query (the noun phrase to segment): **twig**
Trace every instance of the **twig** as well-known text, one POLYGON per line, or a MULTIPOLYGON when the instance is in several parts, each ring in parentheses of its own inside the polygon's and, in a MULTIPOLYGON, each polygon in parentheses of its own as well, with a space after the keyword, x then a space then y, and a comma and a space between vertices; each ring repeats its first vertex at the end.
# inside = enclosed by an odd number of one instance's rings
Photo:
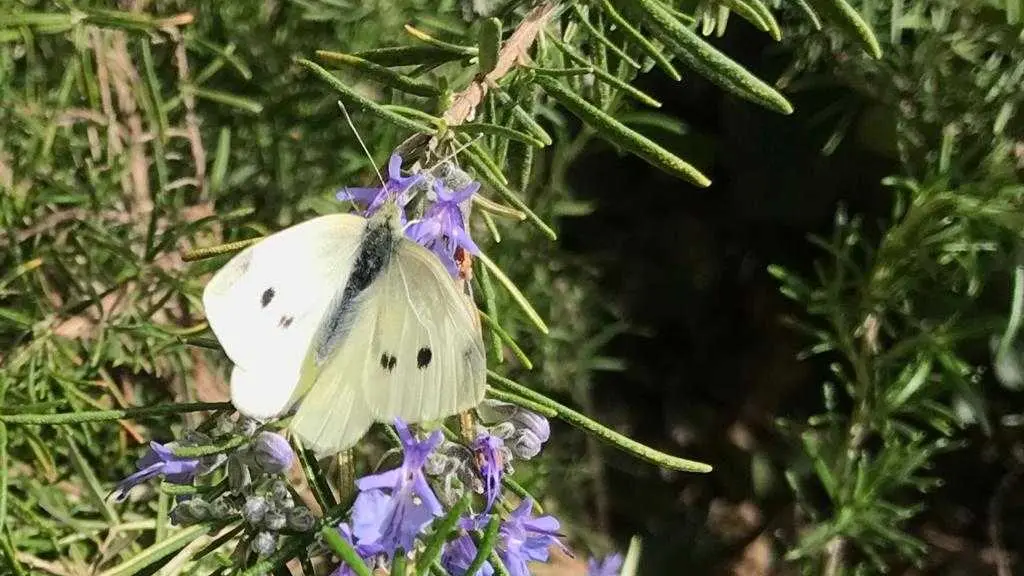
POLYGON ((117 31, 112 33, 111 53, 108 58, 110 78, 117 96, 118 107, 127 124, 127 137, 131 187, 125 190, 129 212, 134 213, 152 210, 153 203, 150 192, 147 158, 143 125, 133 93, 133 86, 137 87, 141 80, 133 65, 127 49, 125 32, 117 31))
MULTIPOLYGON (((110 81, 106 53, 106 42, 104 32, 98 29, 90 29, 90 39, 92 44, 96 62, 96 76, 100 94, 101 105, 107 120, 108 142, 107 151, 108 163, 113 164, 116 157, 120 155, 123 150, 119 125, 113 106, 113 100, 110 89, 110 81)), ((122 183, 123 187, 128 186, 127 175, 122 183)))
POLYGON ((173 27, 169 27, 165 29, 175 43, 174 57, 177 69, 179 83, 182 93, 182 100, 185 110, 185 124, 195 167, 195 177, 201 200, 205 200, 207 188, 205 179, 206 173, 206 156, 200 133, 198 118, 195 112, 195 98, 190 82, 190 76, 185 43, 179 30, 173 27))
POLYGON ((472 118, 487 92, 489 85, 496 83, 513 69, 527 53, 546 24, 555 8, 554 1, 545 1, 531 10, 503 46, 499 54, 496 66, 487 74, 474 80, 468 87, 455 95, 451 105, 442 117, 449 126, 458 125, 472 118))

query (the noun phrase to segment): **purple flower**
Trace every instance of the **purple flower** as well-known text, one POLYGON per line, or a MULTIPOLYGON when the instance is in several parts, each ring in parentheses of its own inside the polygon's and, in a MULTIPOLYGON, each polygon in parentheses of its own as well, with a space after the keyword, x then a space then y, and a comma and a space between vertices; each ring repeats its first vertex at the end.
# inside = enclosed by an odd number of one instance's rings
POLYGON ((480 187, 479 182, 472 182, 455 191, 451 191, 438 180, 434 180, 434 187, 438 198, 427 210, 423 218, 412 222, 406 228, 406 235, 413 240, 435 253, 453 276, 458 276, 459 270, 455 258, 456 250, 460 248, 474 254, 479 254, 479 249, 473 241, 465 227, 465 220, 459 204, 469 199, 480 187))
MULTIPOLYGON (((452 576, 466 576, 466 572, 477 555, 478 550, 470 535, 462 534, 446 544, 441 557, 441 564, 452 576)), ((472 576, 490 576, 494 575, 494 569, 490 562, 485 562, 472 576)))
POLYGON ((490 510, 500 491, 502 475, 504 468, 502 453, 504 442, 497 436, 486 433, 480 433, 473 442, 473 449, 478 459, 478 466, 484 478, 484 486, 487 503, 486 512, 490 510))
MULTIPOLYGON (((338 531, 343 539, 353 546, 358 556, 364 560, 368 566, 372 566, 374 557, 380 553, 379 546, 354 543, 352 530, 347 524, 343 523, 338 526, 338 531)), ((350 566, 342 562, 335 570, 331 572, 330 576, 354 576, 356 574, 350 566)))
POLYGON ((519 506, 505 521, 499 530, 498 554, 508 569, 511 576, 531 576, 527 566, 530 561, 546 562, 549 556, 549 548, 553 545, 561 546, 558 520, 549 515, 533 518, 531 512, 532 500, 526 498, 519 506))
POLYGON ((113 493, 116 501, 123 501, 133 487, 157 476, 161 476, 169 482, 176 484, 186 484, 191 483, 195 476, 200 463, 199 459, 189 459, 176 457, 172 450, 174 443, 163 445, 156 442, 150 442, 150 449, 137 463, 138 470, 118 483, 113 493))
POLYGON ((396 419, 396 428, 403 444, 404 458, 400 468, 358 479, 356 483, 361 492, 379 491, 381 496, 388 498, 386 502, 378 496, 365 496, 376 500, 372 504, 368 501, 365 507, 381 518, 375 530, 368 525, 355 527, 360 531, 356 534, 359 543, 377 543, 390 558, 398 549, 412 551, 415 537, 435 518, 444 514, 441 505, 424 477, 423 468, 429 455, 442 441, 442 434, 437 430, 424 441, 417 440, 403 421, 396 419))
POLYGON ((586 576, 619 576, 623 563, 623 558, 620 554, 616 553, 610 555, 599 561, 595 558, 591 558, 588 563, 586 576))
POLYGON ((267 431, 259 433, 251 446, 252 456, 260 469, 269 474, 276 474, 286 472, 292 465, 295 458, 295 454, 287 440, 282 435, 267 431))
MULTIPOLYGON (((410 199, 409 189, 424 178, 422 174, 416 174, 402 177, 401 172, 402 157, 396 153, 390 157, 388 165, 388 180, 383 187, 376 188, 366 187, 345 187, 335 195, 339 201, 351 201, 365 206, 363 213, 366 217, 373 215, 384 203, 389 197, 393 197, 400 207, 404 208, 410 199)), ((404 210, 399 210, 402 224, 406 223, 404 210)))

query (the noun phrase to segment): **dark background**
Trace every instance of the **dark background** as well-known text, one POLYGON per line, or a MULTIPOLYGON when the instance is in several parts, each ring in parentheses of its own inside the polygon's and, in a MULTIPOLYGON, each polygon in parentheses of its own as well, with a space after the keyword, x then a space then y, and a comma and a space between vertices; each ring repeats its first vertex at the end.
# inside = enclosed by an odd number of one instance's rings
MULTIPOLYGON (((803 418, 823 411, 822 382, 828 379, 827 358, 801 362, 795 357, 806 342, 781 319, 803 311, 779 293, 777 283, 765 270, 773 263, 807 275, 822 253, 807 241, 808 234, 829 235, 839 206, 873 224, 888 216, 891 199, 880 179, 900 172, 898 161, 863 148, 851 135, 829 156, 821 151, 835 124, 819 114, 838 97, 850 97, 839 89, 787 94, 797 111, 784 117, 728 95, 694 73, 677 83, 655 71, 640 77, 637 86, 664 102, 664 113, 687 120, 691 131, 680 145, 714 181, 709 189, 697 189, 606 146, 593 149, 573 167, 572 184, 582 197, 598 204, 594 214, 564 223, 563 246, 601 264, 603 293, 621 309, 627 322, 647 332, 614 338, 607 355, 626 359, 628 371, 597 375, 593 394, 602 419, 661 449, 713 464, 715 471, 708 475, 666 474, 612 450, 601 451, 606 467, 605 505, 595 504, 595 523, 608 523, 618 543, 626 543, 634 533, 644 537, 642 574, 756 574, 780 570, 780 557, 796 540, 796 507, 780 468, 797 450, 777 433, 775 418, 803 418)), ((1007 475, 1006 452, 997 430, 995 437, 971 437, 971 449, 940 456, 934 472, 945 484, 924 497, 927 506, 910 531, 931 546, 924 574, 993 574, 988 506, 1000 482, 1013 483, 1017 475, 1007 475)), ((779 77, 785 57, 771 53, 765 35, 738 20, 716 44, 762 79, 779 77)), ((998 512, 1005 524, 1015 524, 1024 503, 1013 489, 998 512)), ((1007 550, 1024 550, 1021 532, 1008 525, 1003 534, 1007 550)), ((896 564, 892 573, 918 573, 896 564)), ((907 503, 921 500, 920 494, 908 494, 907 503)), ((990 381, 985 392, 999 391, 990 381)))

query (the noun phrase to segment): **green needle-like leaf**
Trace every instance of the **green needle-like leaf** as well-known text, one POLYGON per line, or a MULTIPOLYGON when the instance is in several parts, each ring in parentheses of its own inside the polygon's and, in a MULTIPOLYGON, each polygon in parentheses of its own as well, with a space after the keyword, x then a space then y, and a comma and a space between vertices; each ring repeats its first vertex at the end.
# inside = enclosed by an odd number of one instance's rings
POLYGON ((506 289, 527 316, 542 333, 546 335, 549 333, 549 329, 544 321, 534 308, 518 288, 513 281, 509 279, 499 267, 483 253, 476 254, 476 259, 483 263, 494 276, 506 289))
POLYGON ((402 66, 421 65, 425 63, 441 63, 469 58, 468 55, 432 46, 398 46, 380 48, 357 52, 355 56, 383 66, 402 66))
POLYGON ((625 451, 657 465, 670 469, 689 472, 706 473, 713 469, 710 465, 669 455, 642 444, 608 428, 587 417, 524 386, 488 370, 488 377, 496 384, 513 392, 518 395, 550 408, 556 412, 559 418, 625 451))
POLYGON ((792 113, 792 105, 777 91, 702 39, 699 35, 678 20, 656 0, 636 0, 638 5, 645 11, 646 20, 657 33, 659 38, 668 44, 672 51, 689 66, 720 86, 739 96, 784 114, 792 113))
POLYGON ((375 115, 400 127, 416 132, 433 133, 433 129, 427 125, 409 119, 386 109, 347 86, 339 79, 328 71, 315 63, 305 59, 299 59, 298 63, 313 72, 341 94, 341 98, 353 107, 364 109, 375 115))
POLYGON ((679 81, 682 77, 678 71, 665 56, 662 51, 652 43, 634 26, 624 18, 612 4, 610 0, 601 0, 601 8, 614 24, 652 59, 656 65, 669 75, 673 80, 679 81))
POLYGON ((661 107, 661 103, 657 100, 632 86, 598 66, 590 62, 565 43, 553 37, 549 37, 555 46, 566 55, 569 59, 578 64, 588 68, 588 72, 593 73, 596 80, 604 82, 634 98, 642 103, 655 108, 661 107))
POLYGON ((484 531, 483 536, 479 538, 474 534, 471 533, 473 538, 477 545, 477 554, 466 570, 464 574, 477 574, 480 569, 488 559, 497 542, 500 524, 500 516, 493 513, 484 531))
POLYGON ((336 528, 330 525, 326 525, 319 531, 324 541, 331 550, 341 558, 342 562, 349 566, 358 576, 372 576, 371 571, 349 542, 343 538, 336 528))
POLYGON ((418 40, 438 49, 446 50, 452 53, 462 56, 474 56, 478 55, 478 49, 474 47, 458 45, 440 40, 410 25, 405 25, 404 30, 410 35, 418 40))
POLYGON ((497 333, 502 342, 509 346, 515 356, 519 359, 523 366, 529 370, 533 370, 533 364, 516 342, 512 338, 498 323, 486 314, 479 312, 481 318, 490 329, 497 333))
POLYGON ((871 27, 861 16, 854 7, 844 0, 806 0, 812 9, 825 20, 837 26, 848 38, 857 42, 868 54, 877 59, 882 57, 881 47, 871 27))
POLYGON ((652 165, 669 173, 687 180, 700 187, 707 187, 712 182, 696 168, 649 139, 608 115, 566 88, 556 79, 539 74, 535 80, 545 91, 598 133, 602 137, 642 158, 652 165))
POLYGON ((496 66, 498 61, 501 45, 502 23, 498 18, 488 18, 480 22, 477 38, 477 43, 479 51, 478 64, 478 74, 485 75, 492 71, 496 66))
POLYGON ((619 45, 608 38, 591 23, 584 13, 580 4, 573 4, 573 8, 579 20, 584 26, 592 37, 617 56, 621 60, 631 67, 638 70, 642 67, 640 64, 622 50, 619 45))
POLYGON ((151 416, 178 414, 192 412, 234 409, 230 402, 205 403, 201 402, 191 403, 171 404, 116 410, 90 411, 48 414, 0 414, 0 422, 23 424, 43 425, 48 424, 72 424, 86 422, 109 421, 125 419, 134 419, 151 416))
POLYGON ((426 97, 434 97, 440 94, 440 90, 432 85, 393 71, 384 66, 356 56, 348 54, 323 50, 319 50, 315 53, 323 60, 335 64, 339 64, 350 68, 372 80, 400 91, 415 95, 426 97))
POLYGON ((440 521, 434 523, 434 531, 429 539, 423 552, 419 554, 416 565, 416 576, 423 576, 428 573, 432 564, 440 557, 443 546, 449 536, 455 529, 459 520, 469 508, 472 499, 470 494, 466 493, 446 514, 440 521))
POLYGON ((546 417, 553 418, 558 416, 557 411, 544 405, 522 397, 522 396, 492 386, 488 386, 487 391, 487 395, 492 398, 519 406, 537 413, 546 417))
POLYGON ((308 483, 321 510, 326 511, 337 506, 334 496, 327 479, 319 465, 314 453, 303 446, 297 437, 292 437, 293 448, 298 456, 300 464, 308 483))
POLYGON ((103 572, 98 576, 131 576, 140 572, 212 530, 215 526, 211 524, 200 524, 183 529, 158 542, 121 564, 103 572))
POLYGON ((545 143, 529 134, 501 125, 481 122, 474 122, 460 124, 452 127, 452 130, 472 135, 481 134, 498 136, 504 138, 521 142, 537 148, 545 147, 545 143))

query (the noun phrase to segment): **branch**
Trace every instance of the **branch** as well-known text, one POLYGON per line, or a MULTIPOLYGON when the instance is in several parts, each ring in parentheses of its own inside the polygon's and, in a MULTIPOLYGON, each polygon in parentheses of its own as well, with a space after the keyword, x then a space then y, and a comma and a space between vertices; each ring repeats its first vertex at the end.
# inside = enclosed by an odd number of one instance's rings
POLYGON ((449 126, 457 125, 473 118, 476 109, 485 97, 489 86, 498 82, 526 57, 529 50, 555 10, 555 2, 548 0, 531 10, 503 46, 499 54, 497 63, 491 71, 481 77, 477 77, 469 86, 454 96, 452 104, 444 114, 443 118, 449 126))

